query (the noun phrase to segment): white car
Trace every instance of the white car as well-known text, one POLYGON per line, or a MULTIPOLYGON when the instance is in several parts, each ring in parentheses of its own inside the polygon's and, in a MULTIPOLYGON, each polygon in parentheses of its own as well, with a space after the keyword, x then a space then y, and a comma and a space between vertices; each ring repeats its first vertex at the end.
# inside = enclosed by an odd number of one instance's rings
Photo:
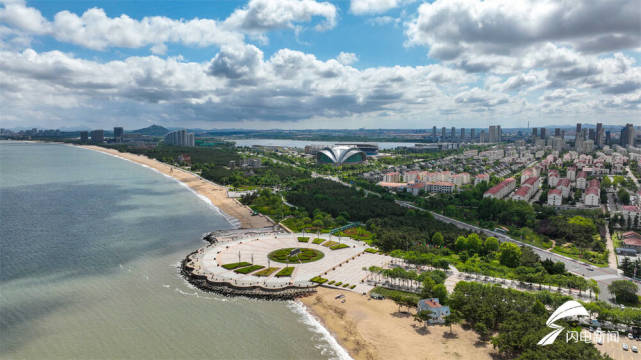
POLYGON ((632 352, 636 353, 638 352, 638 348, 636 346, 632 346, 631 348, 632 352))
POLYGON ((631 333, 627 333, 629 334, 627 335, 630 340, 634 339, 632 334, 631 333))
POLYGON ((597 344, 599 345, 603 345, 603 340, 600 336, 597 340, 597 344))
POLYGON ((622 348, 624 351, 628 351, 629 348, 627 344, 625 343, 623 343, 622 348))

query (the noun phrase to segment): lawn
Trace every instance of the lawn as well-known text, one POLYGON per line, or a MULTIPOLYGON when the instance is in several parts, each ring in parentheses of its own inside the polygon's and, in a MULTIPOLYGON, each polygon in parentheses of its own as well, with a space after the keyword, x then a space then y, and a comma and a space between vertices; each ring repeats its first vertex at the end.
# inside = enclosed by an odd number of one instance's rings
POLYGON ((328 279, 323 278, 319 276, 317 276, 309 280, 312 282, 316 282, 314 283, 322 284, 328 281, 328 279))
POLYGON ((599 267, 608 267, 607 257, 606 253, 601 253, 589 250, 578 248, 573 245, 567 246, 555 246, 552 250, 552 252, 559 254, 581 261, 586 262, 599 267))
POLYGON ((379 252, 380 251, 374 248, 368 248, 364 251, 370 253, 375 254, 379 252))
POLYGON ((313 240, 313 244, 321 244, 326 240, 321 238, 317 238, 313 240))
POLYGON ((308 243, 309 239, 309 237, 298 237, 297 240, 298 238, 298 242, 304 243, 308 243))
POLYGON ((238 268, 248 266, 252 264, 248 262, 237 262, 235 263, 231 263, 222 265, 222 267, 228 270, 232 270, 238 268))
POLYGON ((267 277, 271 275, 271 274, 280 269, 279 267, 270 267, 268 268, 267 268, 257 272, 254 274, 252 275, 263 277, 267 277))
POLYGON ((252 266, 244 267, 233 271, 236 273, 243 274, 248 274, 257 270, 264 268, 264 266, 260 265, 250 265, 252 266))
POLYGON ((319 260, 325 256, 321 251, 313 249, 307 248, 285 248, 283 249, 275 250, 268 254, 268 258, 273 261, 281 263, 304 263, 311 262, 319 260), (294 255, 290 255, 295 249, 299 249, 301 251, 299 253, 294 255))
POLYGON ((337 244, 330 246, 331 251, 332 250, 336 250, 345 248, 349 248, 349 246, 345 244, 337 244))
POLYGON ((415 304, 420 300, 420 296, 414 293, 397 290, 388 289, 379 286, 370 291, 373 293, 377 293, 384 296, 384 297, 393 299, 396 298, 402 298, 406 297, 415 300, 415 304))
POLYGON ((336 245, 340 244, 339 243, 334 241, 328 241, 322 244, 322 246, 326 247, 330 247, 336 245))
POLYGON ((293 267, 286 267, 281 270, 274 276, 279 277, 290 277, 293 272, 295 268, 293 267))

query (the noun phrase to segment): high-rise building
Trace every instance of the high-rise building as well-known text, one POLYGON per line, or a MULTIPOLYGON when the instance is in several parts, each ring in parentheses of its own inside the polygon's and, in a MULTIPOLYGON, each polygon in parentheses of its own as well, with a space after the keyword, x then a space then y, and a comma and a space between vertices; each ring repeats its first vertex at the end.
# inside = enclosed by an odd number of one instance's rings
POLYGON ((555 128, 554 135, 556 137, 560 137, 561 135, 561 129, 559 128, 555 128))
POLYGON ((532 137, 534 138, 538 137, 538 129, 536 128, 532 128, 532 137))
POLYGON ((485 130, 481 130, 479 140, 479 142, 484 143, 489 141, 489 138, 485 130))
POLYGON ((620 144, 623 147, 634 146, 635 134, 635 130, 633 124, 626 124, 624 128, 623 127, 621 131, 620 144))
POLYGON ((455 131, 455 127, 451 127, 451 139, 455 139, 456 138, 455 131))
POLYGON ((165 137, 165 143, 172 145, 190 147, 194 147, 195 145, 194 134, 185 132, 187 130, 179 130, 168 133, 165 137))
POLYGON ((591 128, 588 131, 588 139, 593 141, 597 140, 596 139, 595 129, 591 128))
POLYGON ((546 128, 541 128, 540 131, 540 138, 542 139, 546 139, 546 128))
POLYGON ((461 128, 460 131, 460 137, 461 139, 465 139, 465 128, 461 128))
POLYGON ((123 142, 124 135, 124 131, 123 127, 114 127, 114 142, 119 143, 123 142))
POLYGON ((104 142, 104 131, 100 129, 101 130, 95 130, 91 131, 90 136, 91 134, 91 141, 95 143, 100 143, 104 142))
POLYGON ((88 131, 81 131, 80 134, 80 142, 82 143, 86 143, 88 142, 88 138, 89 134, 88 131))
POLYGON ((471 129, 470 130, 470 137, 473 141, 475 138, 475 129, 473 128, 471 129))
POLYGON ((596 134, 595 143, 597 146, 601 146, 603 145, 604 137, 604 132, 603 128, 602 123, 597 123, 596 126, 596 134))
POLYGON ((435 140, 437 137, 437 127, 435 126, 433 126, 432 132, 432 136, 435 140))
POLYGON ((502 139, 502 133, 500 125, 491 125, 489 128, 489 142, 500 142, 502 139))
POLYGON ((580 136, 582 129, 582 125, 581 123, 577 123, 576 126, 576 133, 575 131, 576 137, 580 136))
POLYGON ((442 127, 441 132, 441 139, 445 139, 446 135, 446 128, 444 127, 442 127))
POLYGON ((612 145, 611 137, 611 133, 610 131, 606 131, 605 136, 605 144, 608 145, 612 145))

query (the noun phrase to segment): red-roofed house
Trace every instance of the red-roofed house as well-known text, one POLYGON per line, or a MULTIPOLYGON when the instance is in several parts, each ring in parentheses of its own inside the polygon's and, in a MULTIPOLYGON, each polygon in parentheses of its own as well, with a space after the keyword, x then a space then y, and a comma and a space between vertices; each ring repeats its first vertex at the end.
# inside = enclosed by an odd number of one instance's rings
POLYGON ((629 248, 633 249, 637 251, 637 253, 641 252, 641 235, 635 232, 631 231, 627 232, 622 235, 623 245, 625 248, 629 248))
POLYGON ((488 190, 484 194, 484 198, 490 198, 501 199, 508 195, 516 186, 516 180, 513 178, 509 178, 494 186, 488 190))
POLYGON ((476 174, 474 181, 474 185, 476 185, 482 182, 489 182, 490 176, 487 174, 478 174, 477 176, 476 174))
POLYGON ((576 179, 576 187, 579 189, 584 189, 586 188, 587 178, 587 174, 585 171, 581 171, 577 174, 576 179))
POLYGON ((426 191, 430 192, 443 193, 451 193, 453 192, 456 185, 454 183, 442 181, 439 181, 435 182, 429 182, 425 184, 426 186, 426 191))
POLYGON ((548 172, 548 185, 551 187, 556 187, 558 182, 560 178, 559 172, 558 171, 553 169, 548 172))
POLYGON ((401 181, 401 174, 397 172, 392 172, 384 174, 383 178, 383 182, 388 183, 400 183, 401 181))
POLYGON ((418 182, 419 183, 412 183, 408 184, 405 188, 407 192, 410 192, 415 196, 419 195, 420 191, 425 191, 426 189, 426 185, 427 184, 418 182))
POLYGON ((584 204, 587 206, 599 206, 600 202, 600 189, 597 187, 592 187, 588 189, 587 189, 585 193, 584 204))
POLYGON ((562 203, 562 195, 561 190, 555 188, 548 191, 548 205, 556 206, 560 206, 562 203))
POLYGON ((570 180, 571 181, 575 181, 576 177, 576 167, 569 167, 567 170, 567 176, 570 180))
POLYGON ((563 178, 559 180, 557 185, 557 189, 561 190, 562 196, 563 198, 567 198, 569 195, 571 188, 571 181, 567 178, 563 178))
POLYGON ((532 187, 529 185, 525 185, 525 184, 520 187, 513 193, 512 198, 514 200, 519 200, 526 201, 530 200, 532 187))

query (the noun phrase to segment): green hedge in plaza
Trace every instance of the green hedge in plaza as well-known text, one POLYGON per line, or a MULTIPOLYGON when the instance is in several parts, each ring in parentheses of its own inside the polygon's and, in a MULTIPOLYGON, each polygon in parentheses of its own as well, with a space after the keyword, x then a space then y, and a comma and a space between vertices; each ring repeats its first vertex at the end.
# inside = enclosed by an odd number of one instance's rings
POLYGON ((264 268, 264 266, 260 265, 251 265, 253 266, 244 267, 233 271, 236 273, 243 274, 248 274, 257 270, 264 268))
POLYGON ((295 268, 293 267, 286 267, 279 271, 275 276, 278 277, 290 277, 293 272, 295 268))
POLYGON ((267 255, 270 260, 282 263, 305 263, 309 262, 316 261, 324 257, 324 255, 321 251, 309 248, 298 248, 300 251, 298 254, 290 256, 291 252, 297 248, 283 248, 273 251, 267 255))
POLYGON ((326 240, 321 238, 317 238, 313 240, 313 244, 321 244, 326 240))
POLYGON ((346 248, 350 247, 349 246, 345 244, 337 244, 330 247, 331 250, 336 250, 346 248))
POLYGON ((270 267, 265 269, 264 269, 253 274, 254 276, 267 277, 269 276, 276 271, 280 269, 280 267, 270 267))
POLYGON ((328 281, 328 279, 323 278, 319 276, 317 276, 309 280, 312 282, 316 282, 314 283, 322 284, 328 281))
POLYGON ((374 254, 378 253, 378 250, 374 248, 368 248, 364 251, 366 252, 374 254))
POLYGON ((298 238, 298 242, 306 243, 308 242, 310 238, 308 237, 298 237, 297 240, 298 238))
POLYGON ((238 268, 248 266, 252 264, 248 262, 237 262, 235 263, 231 263, 222 265, 222 267, 228 270, 232 270, 238 268))

